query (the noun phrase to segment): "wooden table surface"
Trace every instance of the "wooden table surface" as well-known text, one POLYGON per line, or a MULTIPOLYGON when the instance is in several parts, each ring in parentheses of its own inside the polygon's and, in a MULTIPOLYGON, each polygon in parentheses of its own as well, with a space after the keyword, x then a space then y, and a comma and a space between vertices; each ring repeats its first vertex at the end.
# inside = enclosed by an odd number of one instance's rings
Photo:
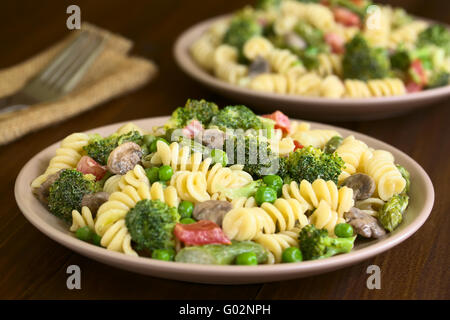
MULTIPOLYGON (((243 6, 247 1, 216 0, 212 1, 135 1, 75 1, 81 7, 82 19, 123 34, 135 42, 134 53, 154 60, 160 68, 160 74, 155 80, 136 92, 116 99, 74 118, 31 134, 0 148, 0 290, 0 298, 7 299, 182 299, 371 299, 450 299, 449 262, 450 160, 450 115, 449 100, 401 117, 379 121, 338 123, 338 125, 367 134, 391 144, 413 157, 429 174, 435 187, 436 195, 435 204, 430 217, 423 227, 409 239, 385 253, 356 265, 333 272, 308 278, 267 284, 228 286, 193 284, 142 276, 101 264, 77 254, 49 239, 35 228, 23 217, 14 200, 13 186, 21 167, 37 152, 71 133, 125 120, 169 114, 175 107, 183 104, 187 98, 205 98, 223 105, 239 102, 228 100, 210 92, 184 75, 176 65, 172 55, 172 46, 177 36, 189 26, 211 16, 225 13, 243 6), (71 290, 66 289, 66 267, 72 264, 80 265, 82 272, 82 290, 71 290), (380 266, 382 274, 382 290, 368 290, 366 268, 373 264, 380 266)), ((65 35, 66 9, 73 1, 3 1, 0 5, 0 69, 15 64, 46 48, 65 35)), ((450 23, 450 3, 446 1, 403 0, 389 2, 404 7, 415 14, 450 23)))

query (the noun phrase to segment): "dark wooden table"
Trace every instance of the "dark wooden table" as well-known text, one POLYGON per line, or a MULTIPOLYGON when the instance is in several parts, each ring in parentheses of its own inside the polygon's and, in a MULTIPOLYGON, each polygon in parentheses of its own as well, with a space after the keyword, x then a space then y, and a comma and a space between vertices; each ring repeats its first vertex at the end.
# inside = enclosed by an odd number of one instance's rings
MULTIPOLYGON (((203 98, 218 102, 221 106, 239 101, 230 101, 210 92, 184 75, 176 65, 172 56, 172 46, 177 36, 189 26, 206 18, 231 11, 244 5, 246 1, 217 0, 213 1, 137 1, 75 1, 81 7, 82 19, 120 33, 135 41, 134 53, 154 60, 160 67, 160 76, 141 90, 114 100, 72 119, 36 132, 0 148, 0 298, 13 299, 90 299, 101 298, 124 299, 181 299, 185 298, 224 299, 450 299, 449 263, 450 171, 450 115, 449 100, 401 117, 379 121, 338 123, 338 125, 367 134, 391 144, 410 155, 428 172, 435 186, 436 200, 431 216, 422 228, 410 238, 388 252, 348 268, 310 278, 265 284, 233 286, 202 285, 160 279, 135 274, 104 265, 79 255, 51 240, 37 230, 23 217, 14 200, 13 188, 16 177, 23 165, 37 152, 71 133, 125 120, 169 114, 175 107, 183 104, 187 98, 203 98), (69 291, 66 287, 66 267, 72 264, 80 265, 82 272, 82 289, 69 291), (368 290, 366 268, 373 264, 380 266, 382 273, 382 290, 368 290)), ((0 68, 15 64, 44 49, 65 35, 66 9, 74 1, 3 1, 0 5, 0 68)), ((449 23, 450 2, 442 0, 406 0, 389 2, 405 7, 413 13, 449 23)))

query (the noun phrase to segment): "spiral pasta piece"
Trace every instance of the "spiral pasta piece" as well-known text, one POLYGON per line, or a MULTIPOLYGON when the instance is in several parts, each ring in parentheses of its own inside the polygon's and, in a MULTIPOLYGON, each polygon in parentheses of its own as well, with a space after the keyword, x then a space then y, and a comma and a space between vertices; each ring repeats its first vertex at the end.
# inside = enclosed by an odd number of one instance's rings
POLYGON ((301 229, 297 227, 290 230, 280 232, 273 234, 261 234, 253 240, 260 244, 270 252, 274 257, 274 261, 271 263, 280 263, 282 259, 282 254, 284 250, 290 247, 299 247, 298 237, 301 229))
POLYGON ((308 224, 308 220, 305 214, 307 207, 299 201, 295 199, 286 199, 278 198, 273 204, 266 202, 259 207, 266 212, 277 226, 277 231, 284 231, 292 229, 298 223, 302 227, 308 224))
POLYGON ((170 207, 178 207, 179 202, 178 194, 176 188, 173 186, 167 186, 165 189, 163 186, 160 182, 156 182, 151 185, 150 190, 150 199, 153 200, 159 200, 165 203, 170 207))
POLYGON ((190 149, 187 145, 180 148, 180 144, 173 142, 169 147, 165 142, 159 141, 157 143, 157 150, 151 159, 151 163, 155 165, 167 165, 171 166, 174 172, 179 171, 190 171, 194 172, 198 171, 206 175, 210 166, 212 162, 212 158, 207 158, 204 160, 202 160, 203 156, 201 153, 195 152, 191 155, 190 149))
POLYGON ((310 72, 302 74, 294 69, 289 71, 287 75, 286 74, 288 85, 288 92, 292 94, 296 94, 306 96, 320 96, 322 80, 315 72, 310 72))
POLYGON ((346 187, 342 187, 338 189, 336 185, 333 181, 326 181, 322 179, 317 179, 312 184, 305 180, 301 181, 300 186, 294 181, 289 184, 284 185, 282 188, 282 197, 286 199, 296 199, 301 203, 307 205, 307 209, 317 208, 321 201, 325 201, 333 210, 337 211, 340 217, 343 217, 344 213, 350 210, 350 208, 354 206, 353 193, 353 189, 346 187))
POLYGON ((425 21, 415 20, 392 31, 389 36, 389 48, 396 49, 400 44, 408 48, 412 48, 415 44, 420 33, 427 28, 428 24, 425 21))
POLYGON ((318 229, 326 228, 330 235, 334 235, 334 229, 337 224, 341 223, 345 223, 345 219, 339 216, 337 212, 333 210, 327 202, 323 200, 321 200, 318 206, 314 212, 310 217, 310 222, 318 229))
POLYGON ((266 58, 273 48, 273 46, 271 42, 265 38, 261 36, 257 36, 251 38, 244 44, 243 51, 244 54, 247 59, 252 60, 259 56, 266 58))
POLYGON ((388 78, 384 79, 378 79, 370 80, 366 82, 359 80, 348 80, 350 79, 344 81, 345 91, 345 96, 352 98, 380 97, 402 95, 406 93, 406 89, 404 84, 402 80, 395 78, 388 78))
POLYGON ((389 152, 382 150, 377 150, 373 151, 367 150, 362 158, 364 159, 362 166, 363 172, 367 174, 373 178, 376 184, 376 192, 382 200, 386 201, 393 196, 402 192, 406 185, 406 181, 401 174, 395 165, 393 156, 389 152))
POLYGON ((340 55, 334 54, 328 54, 322 53, 318 55, 318 73, 322 76, 326 76, 334 74, 339 75, 343 74, 342 73, 342 58, 340 55))
POLYGON ((341 157, 345 164, 344 168, 338 179, 339 182, 343 181, 346 178, 356 172, 360 164, 361 159, 364 152, 368 150, 368 146, 363 142, 357 139, 352 135, 345 138, 340 146, 336 149, 336 153, 341 157))
POLYGON ((214 61, 214 57, 216 46, 214 45, 212 37, 208 34, 203 34, 199 39, 194 42, 190 48, 190 53, 194 59, 200 66, 209 71, 213 70, 215 64, 214 61))
POLYGON ((292 53, 286 49, 273 49, 267 54, 267 59, 273 70, 279 73, 286 73, 292 69, 297 66, 301 66, 301 63, 297 56, 292 53))
POLYGON ((342 136, 338 132, 334 130, 324 129, 316 129, 312 130, 307 130, 298 132, 291 135, 293 139, 298 141, 304 146, 312 146, 316 148, 323 148, 328 141, 334 136, 342 136))
POLYGON ((95 224, 95 230, 98 235, 103 236, 110 226, 119 220, 124 219, 128 211, 136 205, 136 203, 144 199, 151 199, 149 186, 144 183, 142 183, 136 188, 132 186, 127 186, 121 191, 115 192, 111 194, 107 202, 103 203, 99 208, 97 212, 95 224))
POLYGON ((88 229, 94 230, 94 221, 93 216, 89 208, 85 206, 83 206, 81 210, 81 214, 78 210, 73 210, 72 213, 72 224, 70 228, 70 231, 74 232, 78 230, 80 228, 87 226, 90 228, 88 229))
POLYGON ((63 169, 72 169, 76 168, 77 164, 80 159, 82 155, 83 147, 89 144, 89 135, 82 133, 75 133, 68 136, 64 139, 62 141, 59 148, 56 150, 55 155, 50 161, 48 166, 44 173, 32 181, 31 186, 33 190, 35 190, 40 187, 42 183, 46 180, 48 176, 57 172, 63 169))
POLYGON ((211 167, 206 174, 207 191, 211 194, 213 194, 224 191, 225 189, 238 188, 242 187, 253 181, 252 176, 248 173, 242 170, 234 170, 230 168, 224 167, 219 163, 218 163, 211 167))
POLYGON ((328 98, 339 98, 343 96, 345 92, 345 88, 343 83, 337 76, 333 75, 329 75, 322 81, 320 89, 320 96, 328 98))
POLYGON ((170 185, 176 188, 177 193, 182 200, 186 200, 195 203, 210 200, 210 196, 207 191, 207 183, 205 175, 201 172, 180 171, 175 173, 174 173, 170 181, 170 185))
POLYGON ((279 141, 275 141, 271 143, 271 150, 275 153, 279 154, 281 156, 286 156, 290 153, 294 151, 295 147, 294 140, 290 137, 285 137, 287 138, 283 138, 279 141))
POLYGON ((108 193, 111 194, 120 190, 119 184, 122 178, 122 175, 113 175, 106 180, 103 186, 103 191, 108 193))
POLYGON ((142 135, 144 134, 144 130, 138 126, 131 122, 130 122, 128 123, 127 123, 118 128, 115 133, 118 135, 122 135, 130 132, 135 131, 142 135))
POLYGON ((257 91, 283 94, 288 92, 288 84, 287 79, 284 75, 272 73, 264 73, 256 76, 251 79, 248 84, 249 88, 257 91))
POLYGON ((257 206, 256 201, 254 197, 239 197, 241 198, 234 199, 232 200, 232 204, 233 208, 252 208, 257 206))
POLYGON ((141 165, 137 164, 132 170, 128 171, 125 175, 121 176, 121 178, 118 184, 119 189, 122 190, 127 186, 130 185, 136 188, 142 183, 149 185, 149 181, 146 174, 145 170, 141 165))
POLYGON ((226 236, 230 239, 239 241, 250 240, 254 239, 262 233, 262 232, 271 234, 275 232, 276 227, 275 223, 267 213, 260 208, 256 207, 254 208, 235 208, 229 211, 224 217, 222 224, 222 228, 226 236))

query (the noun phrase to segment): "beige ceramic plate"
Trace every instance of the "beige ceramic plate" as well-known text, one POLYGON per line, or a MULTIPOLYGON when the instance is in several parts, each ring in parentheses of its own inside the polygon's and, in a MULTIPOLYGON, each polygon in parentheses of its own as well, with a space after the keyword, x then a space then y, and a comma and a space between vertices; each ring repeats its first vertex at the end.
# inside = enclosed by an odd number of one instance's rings
POLYGON ((426 106, 433 102, 450 97, 450 86, 425 91, 396 97, 371 98, 363 99, 344 99, 310 98, 297 95, 288 95, 260 92, 230 84, 215 77, 196 64, 189 52, 189 48, 196 39, 215 22, 227 16, 222 16, 197 24, 186 31, 177 39, 174 49, 175 59, 184 72, 211 89, 242 103, 246 103, 251 107, 259 107, 262 112, 270 111, 274 109, 279 109, 299 117, 333 121, 377 119, 391 117, 405 113, 417 108, 426 106))
MULTIPOLYGON (((391 152, 395 157, 397 162, 403 165, 411 174, 411 201, 403 222, 397 230, 382 239, 358 244, 351 253, 337 256, 322 260, 288 264, 247 266, 223 266, 201 265, 167 262, 140 257, 132 257, 95 246, 77 239, 69 232, 69 228, 58 219, 49 213, 46 209, 34 196, 31 191, 30 182, 44 171, 59 144, 55 143, 34 156, 22 169, 16 181, 15 188, 15 196, 19 207, 25 216, 32 224, 49 237, 67 247, 81 254, 110 265, 127 270, 157 277, 195 282, 223 284, 258 283, 305 277, 338 269, 362 261, 387 250, 405 240, 415 232, 424 223, 431 211, 434 200, 434 192, 432 184, 425 171, 412 159, 402 152, 380 141, 358 133, 343 129, 317 123, 312 123, 313 128, 324 128, 337 130, 344 136, 352 134, 365 142, 370 146, 377 149, 381 148, 391 152)), ((133 121, 139 126, 145 129, 149 129, 155 125, 160 125, 166 121, 168 117, 161 117, 133 121)), ((91 130, 102 135, 107 135, 115 131, 121 124, 115 124, 91 130)))

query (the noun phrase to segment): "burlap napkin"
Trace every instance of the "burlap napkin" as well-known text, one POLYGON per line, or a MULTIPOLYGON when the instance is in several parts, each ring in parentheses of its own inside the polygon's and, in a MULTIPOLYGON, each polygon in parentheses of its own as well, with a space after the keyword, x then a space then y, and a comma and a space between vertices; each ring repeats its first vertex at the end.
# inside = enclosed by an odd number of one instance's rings
MULTIPOLYGON (((132 46, 132 42, 119 35, 112 33, 89 24, 85 23, 82 28, 101 34, 107 39, 103 51, 96 59, 75 89, 65 96, 55 101, 39 104, 29 108, 0 116, 0 145, 5 144, 28 133, 73 116, 92 108, 112 98, 137 88, 143 85, 157 74, 157 68, 151 61, 141 58, 127 56, 128 52, 132 46)), ((72 32, 65 39, 41 53, 20 64, 0 71, 0 98, 9 95, 18 90, 34 75, 43 68, 75 37, 77 32, 72 32)))

